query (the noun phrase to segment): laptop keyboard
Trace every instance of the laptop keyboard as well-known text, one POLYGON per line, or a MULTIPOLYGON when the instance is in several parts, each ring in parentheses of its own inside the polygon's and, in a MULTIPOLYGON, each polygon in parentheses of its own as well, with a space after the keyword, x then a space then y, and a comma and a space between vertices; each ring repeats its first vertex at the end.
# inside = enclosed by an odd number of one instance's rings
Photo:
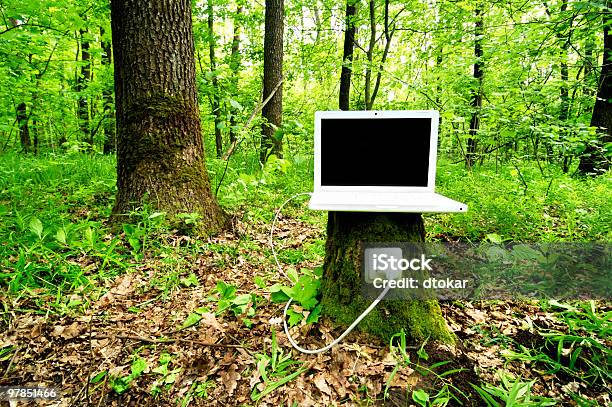
POLYGON ((340 193, 336 194, 334 193, 333 199, 330 195, 330 198, 337 202, 357 204, 412 204, 412 203, 416 204, 429 201, 432 199, 432 193, 426 193, 399 194, 393 193, 340 193))

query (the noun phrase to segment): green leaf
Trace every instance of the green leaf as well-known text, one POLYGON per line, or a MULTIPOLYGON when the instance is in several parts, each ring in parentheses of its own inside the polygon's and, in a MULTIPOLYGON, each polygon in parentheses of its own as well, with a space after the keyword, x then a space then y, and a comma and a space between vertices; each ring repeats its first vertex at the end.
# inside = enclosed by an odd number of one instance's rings
POLYGON ((131 369, 131 376, 134 378, 142 374, 147 367, 145 359, 138 357, 132 362, 131 369))
POLYGON ((301 276, 293 289, 293 299, 306 309, 309 310, 313 308, 317 305, 318 301, 316 298, 320 285, 319 280, 311 276, 305 275, 301 276))
POLYGON ((290 309, 286 312, 289 317, 288 321, 290 326, 294 326, 304 319, 304 315, 293 310, 290 309))
POLYGON ((33 217, 35 218, 32 218, 29 224, 29 227, 32 232, 40 239, 42 238, 43 228, 42 222, 37 218, 33 217))
POLYGON ((217 292, 220 294, 221 299, 230 300, 234 298, 235 298, 235 294, 238 288, 232 285, 229 285, 222 281, 218 281, 216 285, 217 292))
POLYGON ((147 219, 152 220, 162 216, 165 216, 166 213, 164 212, 155 212, 147 217, 149 218, 147 219))
POLYGON ((243 108, 241 104, 235 100, 233 99, 229 99, 229 104, 237 110, 242 110, 243 108))
POLYGON ((102 371, 95 375, 94 377, 90 379, 90 383, 93 384, 98 383, 107 373, 107 371, 102 371))
POLYGON ((415 402, 424 407, 426 407, 427 404, 429 400, 429 394, 423 390, 419 389, 412 392, 412 398, 415 402))
POLYGON ((182 285, 186 287, 197 286, 200 284, 198 278, 194 273, 189 273, 191 274, 187 277, 180 280, 182 285))
POLYGON ((58 242, 63 244, 67 244, 66 239, 66 234, 63 228, 61 228, 56 231, 55 238, 58 242))
POLYGON ((198 323, 202 318, 202 316, 198 313, 193 313, 189 314, 181 326, 181 329, 186 329, 184 328, 190 327, 198 323))
POLYGON ((321 304, 318 304, 310 313, 307 318, 306 320, 306 324, 317 323, 321 315, 321 312, 322 308, 321 304))
POLYGON ((114 390, 119 395, 123 393, 127 390, 129 389, 129 383, 131 380, 129 376, 128 376, 124 378, 113 378, 111 381, 110 385, 113 391, 114 390))
POLYGON ((503 240, 501 236, 495 233, 491 233, 486 235, 486 239, 493 243, 498 244, 504 243, 503 242, 503 240))
POLYGON ((252 297, 251 294, 241 294, 232 300, 232 303, 235 305, 243 305, 248 304, 251 300, 252 297))
POLYGON ((271 301, 275 303, 282 303, 287 302, 290 298, 289 296, 282 291, 278 291, 276 292, 272 292, 271 295, 271 301))

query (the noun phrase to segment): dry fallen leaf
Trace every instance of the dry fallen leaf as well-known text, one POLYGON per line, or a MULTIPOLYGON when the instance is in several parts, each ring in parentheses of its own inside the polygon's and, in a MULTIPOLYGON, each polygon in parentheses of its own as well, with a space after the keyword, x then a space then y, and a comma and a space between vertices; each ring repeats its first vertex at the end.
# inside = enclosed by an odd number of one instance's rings
POLYGON ((64 339, 71 339, 76 337, 80 335, 83 329, 78 322, 75 322, 70 325, 66 326, 58 325, 53 327, 53 330, 50 335, 53 337, 61 337, 64 339))
POLYGON ((237 371, 237 364, 232 364, 227 371, 222 372, 220 375, 226 390, 229 395, 233 394, 237 387, 237 383, 240 378, 240 374, 237 371))
POLYGON ((331 396, 331 390, 328 385, 323 375, 321 374, 317 374, 314 379, 314 383, 317 388, 323 393, 331 396))

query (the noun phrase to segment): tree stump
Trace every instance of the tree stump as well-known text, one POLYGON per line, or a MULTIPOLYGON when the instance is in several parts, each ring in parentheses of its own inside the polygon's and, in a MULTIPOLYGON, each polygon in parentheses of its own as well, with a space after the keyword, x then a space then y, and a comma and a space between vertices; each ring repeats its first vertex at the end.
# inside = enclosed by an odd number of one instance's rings
MULTIPOLYGON (((362 261, 361 244, 368 242, 423 242, 425 237, 424 223, 420 214, 406 213, 381 213, 329 212, 328 217, 326 251, 324 263, 324 272, 321 285, 323 312, 334 321, 343 325, 350 325, 372 302, 361 295, 361 269, 362 261)), ((368 332, 386 340, 403 328, 408 335, 415 339, 420 340, 427 338, 449 343, 454 341, 455 337, 448 329, 436 300, 384 300, 357 326, 363 331, 368 332)))

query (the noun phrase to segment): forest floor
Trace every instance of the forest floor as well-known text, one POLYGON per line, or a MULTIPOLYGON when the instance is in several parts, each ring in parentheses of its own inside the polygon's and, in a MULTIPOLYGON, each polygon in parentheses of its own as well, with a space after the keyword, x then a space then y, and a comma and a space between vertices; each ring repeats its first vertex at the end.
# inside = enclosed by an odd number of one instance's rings
MULTIPOLYGON (((274 300, 275 286, 290 284, 275 269, 269 247, 270 209, 279 206, 273 199, 263 210, 253 203, 235 211, 231 229, 207 240, 198 240, 163 225, 163 214, 142 210, 134 224, 124 226, 122 233, 111 233, 105 223, 113 193, 111 165, 81 169, 79 181, 54 167, 46 172, 33 160, 32 173, 18 182, 8 170, 5 184, 0 180, 0 227, 0 279, 3 289, 0 293, 0 385, 51 386, 61 391, 61 398, 45 404, 58 406, 189 405, 416 405, 611 405, 610 379, 612 307, 609 302, 504 301, 440 302, 447 324, 459 339, 456 346, 416 341, 400 333, 389 343, 356 331, 330 351, 313 357, 293 350, 281 327, 284 303, 274 300)), ((325 236, 322 218, 309 216, 295 205, 287 207, 275 231, 280 261, 290 275, 311 277, 323 258, 325 236)), ((292 336, 305 348, 318 348, 340 335, 345 327, 333 326, 327 318, 311 319, 307 310, 295 308, 292 336)), ((440 239, 440 225, 429 220, 428 227, 440 239)), ((574 221, 572 230, 591 230, 574 221)), ((273 186, 259 194, 278 195, 273 186)), ((556 212, 557 232, 563 218, 556 212)), ((587 210, 583 216, 604 216, 587 210)))
MULTIPOLYGON (((355 333, 330 351, 316 356, 303 355, 292 349, 285 336, 281 323, 283 304, 271 303, 269 289, 258 286, 254 281, 274 282, 268 261, 254 262, 254 258, 261 258, 268 243, 268 225, 235 222, 236 230, 209 240, 213 247, 223 247, 224 251, 207 249, 186 260, 177 276, 179 283, 166 292, 161 288, 152 288, 150 282, 168 271, 161 258, 146 259, 132 271, 108 281, 105 293, 94 300, 73 293, 69 301, 90 304, 82 314, 72 312, 59 316, 36 310, 35 293, 26 298, 11 298, 9 306, 9 327, 0 337, 0 347, 17 346, 11 357, 2 361, 3 376, 0 384, 43 385, 61 389, 62 399, 49 405, 67 406, 76 405, 110 406, 131 405, 246 405, 260 399, 261 405, 315 405, 354 404, 417 405, 411 398, 409 390, 422 389, 430 399, 453 397, 467 405, 483 405, 482 399, 470 384, 492 383, 504 389, 502 379, 509 380, 508 395, 516 383, 531 384, 523 389, 534 401, 539 397, 556 400, 560 405, 571 405, 577 394, 606 406, 610 404, 610 390, 601 384, 590 385, 579 379, 589 368, 561 369, 553 375, 557 349, 551 349, 543 332, 569 332, 559 309, 544 310, 538 303, 514 302, 442 303, 442 309, 449 326, 459 338, 458 346, 408 342, 405 349, 409 359, 402 358, 398 342, 392 346, 362 333, 355 333), (237 288, 237 294, 255 294, 246 306, 255 307, 248 326, 232 312, 215 312, 219 307, 217 283, 220 279, 237 288), (253 251, 245 249, 245 236, 253 251), (289 377, 285 384, 273 385, 289 377)), ((298 247, 321 238, 320 228, 289 217, 279 223, 277 238, 283 247, 298 247)), ((342 332, 322 318, 318 324, 303 324, 291 330, 304 348, 319 347, 342 332)), ((165 236, 170 246, 185 244, 186 236, 165 236)), ((600 315, 608 315, 608 325, 611 308, 592 303, 600 315)), ((295 264, 299 268, 314 268, 312 260, 295 264)), ((610 337, 604 344, 610 348, 610 337)))

